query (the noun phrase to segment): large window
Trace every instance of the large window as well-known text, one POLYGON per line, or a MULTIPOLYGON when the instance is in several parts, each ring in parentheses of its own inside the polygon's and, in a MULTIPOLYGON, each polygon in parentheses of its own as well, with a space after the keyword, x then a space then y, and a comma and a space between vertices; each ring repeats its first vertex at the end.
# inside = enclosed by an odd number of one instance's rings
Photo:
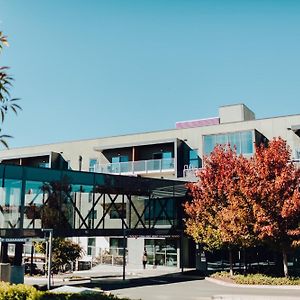
POLYGON ((200 166, 200 160, 199 158, 197 149, 190 149, 189 154, 189 167, 192 168, 199 168, 200 166))
POLYGON ((96 170, 97 163, 97 159, 90 159, 89 162, 89 172, 95 172, 96 170))
POLYGON ((153 265, 177 266, 177 241, 173 239, 145 239, 145 247, 147 251, 148 259, 148 264, 153 265))
POLYGON ((123 255, 124 246, 126 249, 127 245, 127 239, 121 238, 111 238, 109 239, 110 249, 110 254, 115 255, 123 255), (124 244, 125 241, 125 246, 124 244))
POLYGON ((87 249, 87 255, 91 256, 95 256, 96 252, 96 239, 94 238, 88 238, 87 249))
POLYGON ((204 136, 203 140, 204 144, 204 155, 209 155, 213 150, 216 145, 221 144, 221 145, 230 144, 231 147, 235 147, 238 154, 248 155, 252 155, 253 153, 253 132, 251 131, 240 131, 242 132, 237 132, 222 134, 208 135, 204 136))

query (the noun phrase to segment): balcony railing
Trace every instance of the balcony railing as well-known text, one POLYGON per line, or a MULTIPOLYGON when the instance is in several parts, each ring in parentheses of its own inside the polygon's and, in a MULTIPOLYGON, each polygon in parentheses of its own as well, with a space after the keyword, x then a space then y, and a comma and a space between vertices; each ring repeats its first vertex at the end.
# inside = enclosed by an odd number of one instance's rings
POLYGON ((186 165, 185 164, 183 171, 183 177, 191 181, 196 181, 198 180, 196 174, 197 172, 201 170, 201 168, 197 168, 186 165))
POLYGON ((114 163, 96 165, 95 172, 111 174, 131 174, 152 173, 172 171, 175 169, 174 158, 169 158, 167 159, 158 159, 148 160, 134 161, 114 163))

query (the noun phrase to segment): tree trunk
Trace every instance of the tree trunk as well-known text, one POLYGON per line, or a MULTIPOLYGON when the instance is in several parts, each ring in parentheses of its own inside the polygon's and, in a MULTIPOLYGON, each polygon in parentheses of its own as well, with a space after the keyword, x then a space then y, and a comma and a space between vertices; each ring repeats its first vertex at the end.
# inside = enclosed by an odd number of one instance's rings
POLYGON ((247 269, 246 254, 246 250, 244 247, 243 252, 243 273, 244 275, 247 273, 247 269))
POLYGON ((289 277, 288 269, 288 265, 287 254, 285 249, 282 249, 283 261, 283 265, 284 275, 285 277, 289 277))
POLYGON ((227 249, 229 250, 229 257, 230 271, 230 276, 233 276, 233 261, 232 252, 231 248, 227 249))

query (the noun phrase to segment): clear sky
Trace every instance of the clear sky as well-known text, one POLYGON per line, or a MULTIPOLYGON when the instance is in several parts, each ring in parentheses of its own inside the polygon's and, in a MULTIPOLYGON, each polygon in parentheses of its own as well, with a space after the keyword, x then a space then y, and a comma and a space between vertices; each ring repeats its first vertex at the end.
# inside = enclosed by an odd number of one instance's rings
POLYGON ((300 113, 300 1, 284 0, 222 0, 218 1, 210 0, 118 0, 0 0, 0 29, 8 36, 10 45, 0 57, 0 66, 9 65, 15 80, 12 95, 20 98, 23 111, 17 117, 9 115, 2 130, 15 137, 9 143, 11 147, 32 145, 174 128, 176 121, 218 116, 218 106, 243 102, 253 110, 258 118, 300 113))

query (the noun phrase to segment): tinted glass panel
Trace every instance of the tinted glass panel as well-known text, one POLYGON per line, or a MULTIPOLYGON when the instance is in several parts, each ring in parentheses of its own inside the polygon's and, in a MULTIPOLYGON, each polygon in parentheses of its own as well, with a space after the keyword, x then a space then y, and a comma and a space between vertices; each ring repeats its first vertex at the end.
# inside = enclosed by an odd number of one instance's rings
POLYGON ((204 144, 204 153, 205 155, 209 155, 213 150, 216 144, 215 137, 215 135, 212 135, 208 136, 204 136, 204 140, 203 138, 204 144))
POLYGON ((243 154, 252 154, 253 152, 253 147, 252 132, 248 132, 250 131, 246 132, 241 132, 241 149, 243 154))
POLYGON ((226 145, 229 143, 232 148, 235 148, 238 154, 253 154, 253 140, 252 135, 253 137, 252 131, 241 131, 243 132, 238 132, 223 134, 204 136, 203 140, 204 144, 203 147, 204 153, 205 155, 209 155, 217 144, 222 145, 226 145))
POLYGON ((199 159, 197 150, 191 149, 189 152, 189 166, 194 168, 198 168, 200 164, 200 160, 199 159))
POLYGON ((4 187, 0 188, 0 216, 1 214, 0 222, 1 228, 12 228, 19 227, 20 216, 21 194, 21 188, 22 184, 21 180, 5 179, 4 183, 4 187))

